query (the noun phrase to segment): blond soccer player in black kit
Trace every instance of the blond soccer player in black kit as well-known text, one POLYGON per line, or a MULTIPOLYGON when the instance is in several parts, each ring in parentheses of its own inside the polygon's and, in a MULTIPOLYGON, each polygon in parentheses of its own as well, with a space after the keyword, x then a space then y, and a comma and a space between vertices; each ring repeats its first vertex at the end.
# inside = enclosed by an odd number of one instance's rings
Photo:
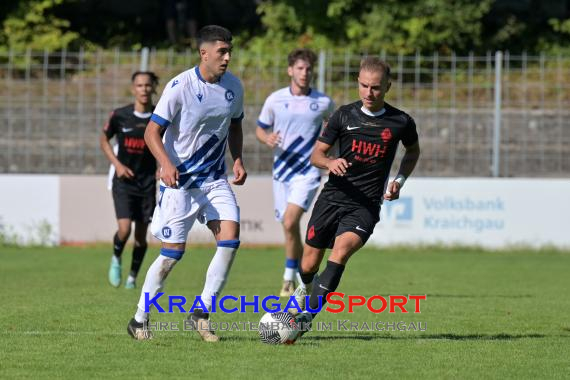
POLYGON ((157 165, 155 159, 146 145, 144 139, 145 130, 154 109, 152 98, 158 83, 158 78, 153 72, 134 72, 131 78, 132 85, 131 90, 134 97, 134 103, 117 109, 113 111, 100 136, 100 146, 106 156, 115 169, 112 185, 112 192, 118 227, 113 239, 113 252, 108 277, 109 283, 114 287, 119 287, 122 281, 122 273, 121 256, 126 243, 131 233, 131 224, 135 221, 134 242, 130 272, 125 285, 128 290, 136 287, 136 278, 143 261, 147 248, 147 230, 153 214, 155 203, 157 165), (109 141, 114 136, 119 147, 116 155, 109 141))
MULTIPOLYGON (((295 295, 301 309, 305 309, 305 295, 310 293, 309 304, 311 310, 316 310, 326 302, 326 296, 337 289, 348 259, 366 243, 378 221, 382 202, 398 199, 404 182, 411 174, 420 156, 420 150, 415 122, 409 115, 385 102, 384 98, 390 87, 390 69, 387 63, 375 57, 366 57, 361 61, 358 83, 360 101, 340 107, 331 117, 327 126, 318 140, 311 157, 311 163, 320 168, 329 170, 329 178, 317 200, 308 224, 303 256, 300 268, 302 279, 306 286, 306 294, 301 286, 297 288, 295 295), (400 141, 405 149, 396 178, 389 182, 390 170, 400 141), (320 264, 323 259, 326 248, 333 248, 324 271, 316 278, 320 264), (337 158, 327 156, 334 143, 339 145, 339 154, 337 158)), ((304 311, 295 318, 300 328, 295 339, 301 336, 317 313, 304 311)))

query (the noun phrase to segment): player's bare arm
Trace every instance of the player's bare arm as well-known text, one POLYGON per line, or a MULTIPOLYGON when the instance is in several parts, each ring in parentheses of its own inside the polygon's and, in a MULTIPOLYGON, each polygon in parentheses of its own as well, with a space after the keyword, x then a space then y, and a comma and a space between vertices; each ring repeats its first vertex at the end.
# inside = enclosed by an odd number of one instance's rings
POLYGON ((319 168, 323 169, 327 169, 337 176, 344 176, 346 173, 350 165, 344 158, 330 158, 326 155, 332 146, 317 140, 315 147, 311 156, 311 164, 319 168))
POLYGON ((400 166, 396 180, 390 182, 387 188, 386 193, 384 196, 384 199, 391 201, 399 198, 399 194, 404 180, 408 178, 412 173, 419 159, 420 155, 420 147, 418 141, 412 145, 405 148, 405 153, 401 161, 400 166))
POLYGON ((271 148, 274 148, 281 143, 281 138, 279 134, 279 131, 275 132, 270 132, 258 126, 256 129, 256 136, 259 141, 264 144, 265 144, 271 148))
POLYGON ((240 121, 231 122, 229 129, 228 141, 228 145, 231 154, 234 161, 233 170, 234 176, 234 180, 232 180, 232 184, 237 185, 243 185, 245 182, 247 177, 247 173, 243 164, 242 156, 243 138, 242 124, 240 119, 240 121))
POLYGON ((130 179, 134 178, 134 174, 132 170, 120 162, 115 154, 107 136, 102 132, 100 135, 100 145, 102 150, 107 158, 110 162, 115 168, 116 172, 118 178, 125 178, 130 179))
POLYGON ((149 149, 159 163, 161 168, 160 177, 165 185, 171 187, 177 187, 177 182, 179 178, 179 173, 175 166, 171 162, 164 148, 161 135, 161 131, 162 127, 153 121, 150 121, 146 128, 144 138, 149 149))

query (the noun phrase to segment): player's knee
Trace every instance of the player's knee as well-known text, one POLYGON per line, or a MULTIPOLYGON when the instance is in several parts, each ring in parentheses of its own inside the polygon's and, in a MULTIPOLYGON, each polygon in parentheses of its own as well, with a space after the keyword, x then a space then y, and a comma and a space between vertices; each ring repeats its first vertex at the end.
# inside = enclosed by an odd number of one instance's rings
POLYGON ((299 221, 294 218, 289 217, 285 217, 283 221, 283 227, 286 233, 290 234, 299 233, 299 227, 300 229, 299 221))
POLYGON ((303 273, 311 273, 316 271, 319 269, 321 258, 320 251, 315 249, 308 249, 310 250, 305 249, 303 255, 300 266, 303 273))
POLYGON ((318 271, 320 263, 318 261, 310 260, 305 260, 303 257, 300 267, 302 273, 313 273, 317 271, 318 271))
POLYGON ((129 227, 123 227, 119 226, 117 233, 119 240, 124 241, 128 240, 129 237, 131 233, 131 228, 129 227))
POLYGON ((135 230, 134 242, 135 246, 139 247, 141 246, 145 246, 147 245, 146 232, 145 230, 145 233, 138 232, 135 230))
POLYGON ((136 247, 143 248, 141 247, 147 248, 147 244, 146 237, 142 238, 137 238, 135 237, 134 243, 135 247, 136 247))

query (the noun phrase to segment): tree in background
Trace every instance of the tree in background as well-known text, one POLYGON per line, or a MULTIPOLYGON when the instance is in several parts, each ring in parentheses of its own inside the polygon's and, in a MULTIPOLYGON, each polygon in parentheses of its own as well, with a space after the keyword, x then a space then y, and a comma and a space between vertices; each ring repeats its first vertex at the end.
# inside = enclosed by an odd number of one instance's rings
MULTIPOLYGON (((542 51, 549 53, 570 52, 570 0, 344 0, 196 0, 198 27, 213 22, 229 28, 238 36, 236 45, 250 53, 285 52, 299 46, 315 48, 346 48, 356 53, 364 52, 393 54, 430 53, 437 51, 444 54, 453 51, 463 55, 471 51, 478 53, 494 50, 526 51, 532 55, 542 51)), ((129 48, 137 48, 142 46, 169 47, 163 14, 164 2, 156 0, 118 1, 106 0, 15 0, 0 2, 0 50, 49 49, 76 48, 80 45, 129 48)))
POLYGON ((67 0, 30 0, 19 2, 3 21, 0 38, 1 43, 0 47, 21 51, 28 49, 39 50, 47 49, 52 51, 61 49, 80 42, 80 36, 78 32, 69 30, 70 23, 68 20, 59 18, 52 14, 52 10, 63 3, 67 0))
POLYGON ((483 0, 476 2, 469 0, 371 0, 365 2, 358 0, 272 0, 262 2, 257 6, 265 32, 253 38, 251 44, 256 50, 283 45, 284 49, 299 45, 320 48, 343 46, 355 52, 385 52, 389 54, 438 51, 442 53, 453 51, 462 54, 472 51, 479 52, 500 49, 505 50, 537 52, 543 50, 552 52, 570 46, 568 35, 570 12, 570 0, 483 0))
POLYGON ((488 12, 492 0, 473 2, 469 0, 458 0, 450 2, 446 0, 421 0, 409 1, 387 0, 379 1, 337 0, 328 1, 322 0, 277 0, 262 2, 257 8, 266 31, 265 35, 258 37, 261 41, 255 41, 253 45, 268 45, 272 40, 294 45, 299 44, 320 48, 325 47, 342 46, 358 52, 365 51, 377 52, 384 51, 391 54, 439 50, 446 52, 452 50, 469 50, 480 40, 482 18, 488 12))

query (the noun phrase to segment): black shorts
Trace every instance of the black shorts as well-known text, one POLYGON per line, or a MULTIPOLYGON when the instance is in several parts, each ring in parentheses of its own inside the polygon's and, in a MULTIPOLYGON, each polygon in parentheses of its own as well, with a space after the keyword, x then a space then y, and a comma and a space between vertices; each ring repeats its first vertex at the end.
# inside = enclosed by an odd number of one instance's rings
POLYGON ((339 206, 319 197, 313 209, 308 225, 305 242, 309 246, 320 249, 333 248, 335 238, 345 232, 349 231, 355 233, 362 239, 363 245, 367 242, 380 218, 380 206, 366 207, 362 205, 353 205, 339 206))
POLYGON ((151 222, 156 202, 155 192, 133 194, 120 185, 117 187, 115 182, 113 185, 112 192, 116 216, 117 219, 129 219, 145 223, 149 223, 151 222))

